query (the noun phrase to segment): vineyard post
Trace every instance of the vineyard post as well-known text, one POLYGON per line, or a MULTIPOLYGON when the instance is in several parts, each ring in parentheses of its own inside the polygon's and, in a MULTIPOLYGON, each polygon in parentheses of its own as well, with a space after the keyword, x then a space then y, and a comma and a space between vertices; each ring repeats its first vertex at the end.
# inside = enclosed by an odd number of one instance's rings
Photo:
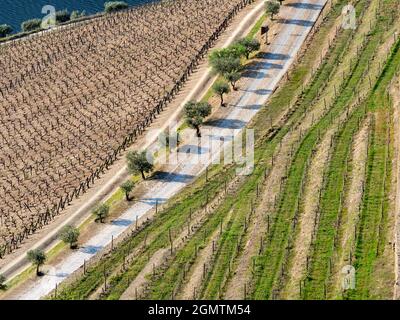
POLYGON ((169 235, 170 247, 171 255, 173 252, 173 243, 172 239, 171 228, 169 228, 169 235))

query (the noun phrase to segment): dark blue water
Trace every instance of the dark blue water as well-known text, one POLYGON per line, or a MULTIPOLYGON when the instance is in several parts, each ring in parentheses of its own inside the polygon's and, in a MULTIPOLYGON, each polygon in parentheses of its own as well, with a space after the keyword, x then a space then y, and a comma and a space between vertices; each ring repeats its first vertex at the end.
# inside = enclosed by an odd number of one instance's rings
MULTIPOLYGON (((85 10, 87 15, 103 11, 104 7, 104 3, 108 0, 0 0, 0 24, 7 24, 12 26, 15 31, 19 31, 22 22, 32 18, 43 18, 45 15, 41 13, 44 5, 53 5, 57 11, 59 10, 68 9, 69 11, 78 10, 80 11, 85 10)), ((131 5, 137 5, 150 2, 154 0, 123 0, 131 5)))

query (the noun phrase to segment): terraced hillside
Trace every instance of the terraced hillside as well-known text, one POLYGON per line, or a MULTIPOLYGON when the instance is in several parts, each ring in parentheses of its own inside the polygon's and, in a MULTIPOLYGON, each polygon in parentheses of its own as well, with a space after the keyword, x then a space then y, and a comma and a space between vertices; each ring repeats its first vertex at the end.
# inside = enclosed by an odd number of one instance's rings
POLYGON ((252 0, 222 1, 175 0, 159 2, 119 12, 54 30, 29 36, 17 41, 2 44, 0 48, 0 172, 0 257, 16 248, 25 238, 50 221, 74 199, 87 190, 93 183, 113 162, 116 158, 153 120, 179 90, 189 75, 234 15, 252 0))
POLYGON ((83 272, 79 272, 57 291, 56 299, 311 299, 392 299, 397 277, 395 200, 397 196, 397 163, 394 158, 396 150, 394 134, 394 99, 388 93, 398 80, 400 69, 400 3, 396 0, 352 0, 357 14, 356 29, 341 29, 341 11, 348 1, 338 0, 331 2, 330 10, 308 42, 297 63, 249 126, 256 130, 255 170, 250 176, 237 176, 234 165, 216 165, 209 168, 207 178, 203 176, 170 201, 154 220, 131 233, 117 246, 83 272), (343 287, 343 278, 355 269, 355 286, 343 287))

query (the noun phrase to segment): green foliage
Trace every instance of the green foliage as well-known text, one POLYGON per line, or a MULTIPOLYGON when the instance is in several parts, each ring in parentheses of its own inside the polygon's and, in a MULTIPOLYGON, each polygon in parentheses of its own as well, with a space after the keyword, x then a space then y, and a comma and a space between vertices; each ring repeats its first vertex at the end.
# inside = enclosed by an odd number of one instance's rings
POLYGON ((75 20, 83 17, 86 16, 86 12, 84 11, 79 12, 78 10, 73 10, 75 11, 72 11, 70 16, 70 20, 75 20))
POLYGON ((114 12, 128 8, 129 6, 126 2, 120 1, 108 1, 110 2, 105 2, 104 7, 105 5, 105 12, 108 13, 114 12))
POLYGON ((109 205, 108 205, 104 203, 95 208, 92 212, 96 217, 96 222, 99 221, 102 223, 103 223, 105 218, 108 216, 110 208, 109 205))
POLYGON ((70 246, 70 248, 72 248, 76 247, 76 244, 78 240, 80 234, 79 229, 71 225, 66 225, 61 231, 59 237, 63 242, 69 244, 70 246))
POLYGON ((184 109, 186 122, 190 127, 196 129, 197 135, 199 137, 201 137, 200 128, 204 121, 204 118, 211 114, 212 109, 210 104, 206 102, 195 102, 191 101, 186 104, 184 109))
POLYGON ((149 160, 147 156, 147 152, 145 151, 139 153, 136 151, 132 151, 127 154, 127 158, 128 168, 129 172, 133 174, 141 173, 143 179, 145 179, 145 173, 151 172, 153 170, 154 166, 152 162, 152 159, 149 160))
POLYGON ((230 91, 230 89, 229 84, 223 81, 216 81, 212 87, 213 92, 219 95, 221 100, 221 106, 225 105, 224 104, 223 96, 224 94, 228 94, 230 91))
POLYGON ((40 266, 44 264, 47 258, 45 252, 39 249, 35 249, 27 252, 27 256, 29 261, 34 265, 37 267, 36 272, 37 275, 40 275, 40 266))
POLYGON ((1 26, 0 24, 0 38, 6 37, 7 36, 12 33, 13 30, 12 27, 6 24, 2 24, 1 26))
POLYGON ((128 180, 122 184, 121 185, 120 187, 125 194, 127 202, 128 201, 132 200, 131 199, 129 195, 130 193, 133 189, 135 185, 135 184, 132 180, 128 180))
POLYGON ((246 38, 239 39, 237 43, 244 48, 245 48, 245 55, 248 60, 251 53, 259 50, 260 48, 260 43, 257 39, 249 38, 246 37, 246 38))
POLYGON ((278 14, 280 10, 280 5, 277 1, 273 0, 269 0, 265 2, 266 13, 271 15, 271 19, 273 19, 274 15, 278 14))
POLYGON ((31 20, 24 21, 21 25, 21 27, 22 31, 27 32, 33 31, 36 30, 41 29, 41 25, 42 21, 41 19, 29 19, 31 20))

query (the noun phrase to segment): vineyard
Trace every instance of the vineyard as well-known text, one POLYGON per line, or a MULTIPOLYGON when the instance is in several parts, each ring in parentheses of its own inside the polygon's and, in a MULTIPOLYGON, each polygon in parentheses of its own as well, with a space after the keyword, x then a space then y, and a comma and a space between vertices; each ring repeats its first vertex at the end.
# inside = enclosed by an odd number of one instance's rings
POLYGON ((20 40, 2 44, 0 48, 0 149, 0 257, 16 248, 28 235, 49 222, 75 198, 86 191, 94 182, 135 139, 168 103, 179 90, 187 78, 235 14, 252 0, 226 0, 218 1, 176 0, 159 2, 110 14, 61 28, 28 36, 20 40))
POLYGON ((399 151, 395 144, 394 109, 393 95, 400 82, 400 3, 396 0, 355 0, 351 2, 357 13, 356 29, 340 29, 340 14, 347 1, 335 0, 312 35, 307 41, 307 47, 280 87, 272 96, 250 125, 256 132, 255 169, 251 176, 236 176, 234 165, 215 165, 209 168, 207 179, 203 176, 170 201, 154 220, 127 236, 123 241, 88 268, 80 271, 50 297, 59 299, 393 299, 397 275, 395 228, 397 219, 395 209, 397 172, 395 156, 399 151), (343 271, 355 269, 355 287, 343 287, 343 271))

